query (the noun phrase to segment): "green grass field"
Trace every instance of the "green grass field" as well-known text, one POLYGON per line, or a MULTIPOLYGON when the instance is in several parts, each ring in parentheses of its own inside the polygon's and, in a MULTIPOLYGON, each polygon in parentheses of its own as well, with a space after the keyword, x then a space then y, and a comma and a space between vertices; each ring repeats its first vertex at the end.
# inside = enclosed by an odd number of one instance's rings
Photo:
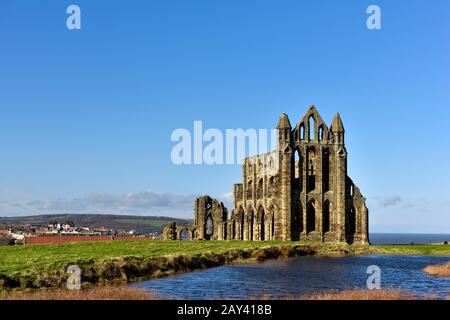
MULTIPOLYGON (((117 258, 128 257, 158 257, 170 255, 193 255, 211 252, 220 253, 236 249, 242 249, 259 248, 271 245, 291 246, 296 245, 305 245, 309 243, 272 241, 255 242, 243 241, 159 241, 132 240, 128 241, 114 241, 45 245, 4 246, 0 247, 0 274, 9 275, 17 273, 28 273, 34 270, 44 270, 60 268, 72 263, 91 260, 100 261, 117 258)), ((365 249, 361 253, 376 254, 415 254, 438 255, 450 255, 450 246, 438 245, 385 245, 381 246, 358 246, 365 249)), ((313 246, 326 248, 339 245, 315 244, 313 246)))
POLYGON ((171 255, 191 255, 212 252, 219 253, 229 251, 235 249, 246 249, 266 246, 272 244, 280 244, 281 242, 274 241, 260 242, 236 241, 231 242, 223 241, 164 241, 128 240, 126 241, 114 241, 94 242, 59 244, 55 245, 5 246, 0 247, 0 274, 10 275, 16 273, 27 273, 31 270, 42 270, 59 268, 71 263, 90 260, 101 261, 129 256, 138 257, 157 257, 171 255))
MULTIPOLYGON (((194 269, 231 263, 253 262, 280 257, 284 254, 272 255, 271 250, 285 251, 300 250, 305 254, 322 255, 370 254, 403 254, 450 255, 450 245, 393 245, 373 246, 293 242, 271 241, 256 242, 244 241, 162 241, 140 240, 124 240, 120 241, 90 242, 66 244, 44 245, 0 246, 0 287, 5 285, 5 281, 20 281, 20 287, 40 287, 42 283, 52 281, 60 285, 66 276, 65 270, 70 265, 75 264, 81 266, 93 274, 90 281, 95 284, 100 279, 120 279, 125 273, 128 280, 146 277, 146 270, 152 270, 151 277, 157 275, 159 269, 162 275, 184 270, 188 271, 194 269), (241 252, 250 252, 247 256, 241 252), (236 251, 241 255, 236 258, 236 251)), ((284 256, 293 256, 288 254, 284 256)))

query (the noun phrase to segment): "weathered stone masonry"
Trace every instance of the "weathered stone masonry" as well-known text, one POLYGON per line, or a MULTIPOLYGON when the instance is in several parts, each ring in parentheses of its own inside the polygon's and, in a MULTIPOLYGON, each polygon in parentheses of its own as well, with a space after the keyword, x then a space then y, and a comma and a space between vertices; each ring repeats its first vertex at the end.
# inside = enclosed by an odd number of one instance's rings
POLYGON ((335 116, 329 129, 313 105, 311 106, 297 125, 293 129, 287 115, 283 113, 279 118, 277 126, 278 135, 277 148, 272 152, 243 159, 243 182, 234 185, 234 207, 228 220, 227 210, 223 204, 205 195, 195 201, 195 223, 190 229, 191 239, 240 240, 304 240, 341 243, 369 243, 368 234, 368 210, 361 192, 347 174, 347 152, 345 146, 345 131, 339 112, 335 116))

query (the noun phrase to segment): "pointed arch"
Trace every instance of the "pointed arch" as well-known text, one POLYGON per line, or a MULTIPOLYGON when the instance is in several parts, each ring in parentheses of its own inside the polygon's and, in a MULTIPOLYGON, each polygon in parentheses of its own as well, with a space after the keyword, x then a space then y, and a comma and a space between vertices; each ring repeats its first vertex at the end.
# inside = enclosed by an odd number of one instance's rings
POLYGON ((324 234, 330 231, 330 215, 331 217, 330 210, 330 202, 327 200, 326 200, 323 205, 322 212, 322 230, 323 234, 324 234))
POLYGON ((252 199, 253 195, 253 184, 252 180, 249 180, 247 184, 246 193, 246 198, 248 199, 252 199))
POLYGON ((212 240, 214 235, 214 222, 212 217, 209 213, 205 220, 204 230, 205 237, 203 237, 207 240, 212 240))
POLYGON ((300 131, 300 140, 304 140, 305 138, 305 126, 303 122, 300 125, 299 129, 300 131))
POLYGON ((297 147, 294 151, 294 171, 295 169, 294 176, 294 181, 295 185, 294 186, 294 190, 302 190, 302 186, 303 166, 303 158, 299 149, 297 147))
POLYGON ((346 240, 348 244, 352 244, 353 243, 356 230, 356 212, 355 208, 352 204, 346 211, 345 220, 345 228, 346 240))
POLYGON ((258 209, 257 218, 257 240, 265 240, 265 211, 263 206, 261 204, 258 209))
POLYGON ((330 153, 328 148, 324 148, 322 151, 322 186, 323 192, 326 192, 330 190, 330 153))
POLYGON ((314 115, 311 114, 308 118, 308 139, 311 140, 316 140, 316 136, 315 129, 316 121, 314 115))
POLYGON ((272 202, 269 206, 268 212, 266 216, 266 225, 267 223, 266 230, 267 230, 266 235, 267 240, 275 240, 275 234, 276 226, 275 226, 277 214, 278 207, 273 203, 272 202))
POLYGON ((272 176, 269 178, 268 187, 268 196, 271 197, 275 195, 275 178, 276 177, 272 176))
POLYGON ((322 123, 319 127, 318 132, 318 141, 320 141, 324 140, 325 136, 324 129, 324 127, 322 123))
POLYGON ((315 149, 312 147, 308 149, 308 153, 307 164, 308 165, 307 170, 307 192, 309 192, 313 190, 315 190, 316 180, 316 170, 315 166, 316 164, 315 149))
POLYGON ((239 206, 237 216, 236 218, 237 222, 237 239, 242 240, 244 239, 244 210, 242 206, 239 206))
MULTIPOLYGON (((327 139, 328 141, 329 131, 327 126, 315 107, 311 106, 301 119, 299 123, 300 129, 303 124, 305 130, 305 134, 303 139, 310 140, 319 141, 327 139)), ((300 131, 300 137, 301 135, 301 129, 300 131)))
POLYGON ((293 241, 297 241, 301 240, 301 235, 303 227, 303 206, 301 201, 298 197, 296 200, 295 198, 292 208, 291 230, 292 234, 291 237, 293 241))
POLYGON ((252 241, 254 237, 254 219, 255 221, 254 210, 253 208, 250 204, 247 209, 244 221, 245 222, 244 237, 245 240, 249 240, 252 241))
POLYGON ((258 199, 262 199, 263 197, 263 178, 260 178, 258 181, 256 192, 256 198, 258 199))
POLYGON ((316 213, 315 202, 316 201, 312 200, 308 202, 307 209, 307 215, 306 219, 307 233, 308 234, 312 232, 316 231, 316 213))

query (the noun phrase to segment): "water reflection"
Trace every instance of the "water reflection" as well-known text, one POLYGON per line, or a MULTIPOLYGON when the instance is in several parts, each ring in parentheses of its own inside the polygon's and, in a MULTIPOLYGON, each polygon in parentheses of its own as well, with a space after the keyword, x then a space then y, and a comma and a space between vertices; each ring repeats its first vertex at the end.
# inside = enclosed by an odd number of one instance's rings
POLYGON ((447 262, 450 257, 403 255, 369 255, 367 256, 339 257, 304 257, 281 260, 274 260, 261 264, 228 266, 187 273, 160 279, 151 280, 132 284, 159 295, 175 297, 181 299, 242 299, 263 296, 280 297, 290 295, 295 296, 330 289, 342 289, 358 287, 365 288, 368 275, 366 271, 369 265, 378 265, 381 269, 381 282, 382 288, 392 288, 403 289, 419 295, 437 294, 439 298, 445 298, 450 291, 450 279, 446 278, 429 276, 420 271, 426 265, 447 262))

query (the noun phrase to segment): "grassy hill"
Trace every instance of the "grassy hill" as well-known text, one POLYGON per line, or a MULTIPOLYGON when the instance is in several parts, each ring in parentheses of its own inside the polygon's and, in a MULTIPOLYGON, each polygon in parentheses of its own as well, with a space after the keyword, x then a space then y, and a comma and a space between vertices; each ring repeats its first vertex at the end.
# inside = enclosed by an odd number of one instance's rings
POLYGON ((101 227, 112 228, 118 230, 129 230, 133 229, 141 233, 157 232, 161 233, 165 225, 172 221, 176 221, 179 224, 189 224, 193 221, 188 220, 166 217, 140 216, 126 215, 94 214, 58 214, 54 215, 43 215, 16 217, 0 217, 0 226, 5 224, 9 225, 14 224, 18 224, 38 226, 45 226, 51 221, 64 222, 68 220, 73 221, 76 226, 95 227, 101 227))

